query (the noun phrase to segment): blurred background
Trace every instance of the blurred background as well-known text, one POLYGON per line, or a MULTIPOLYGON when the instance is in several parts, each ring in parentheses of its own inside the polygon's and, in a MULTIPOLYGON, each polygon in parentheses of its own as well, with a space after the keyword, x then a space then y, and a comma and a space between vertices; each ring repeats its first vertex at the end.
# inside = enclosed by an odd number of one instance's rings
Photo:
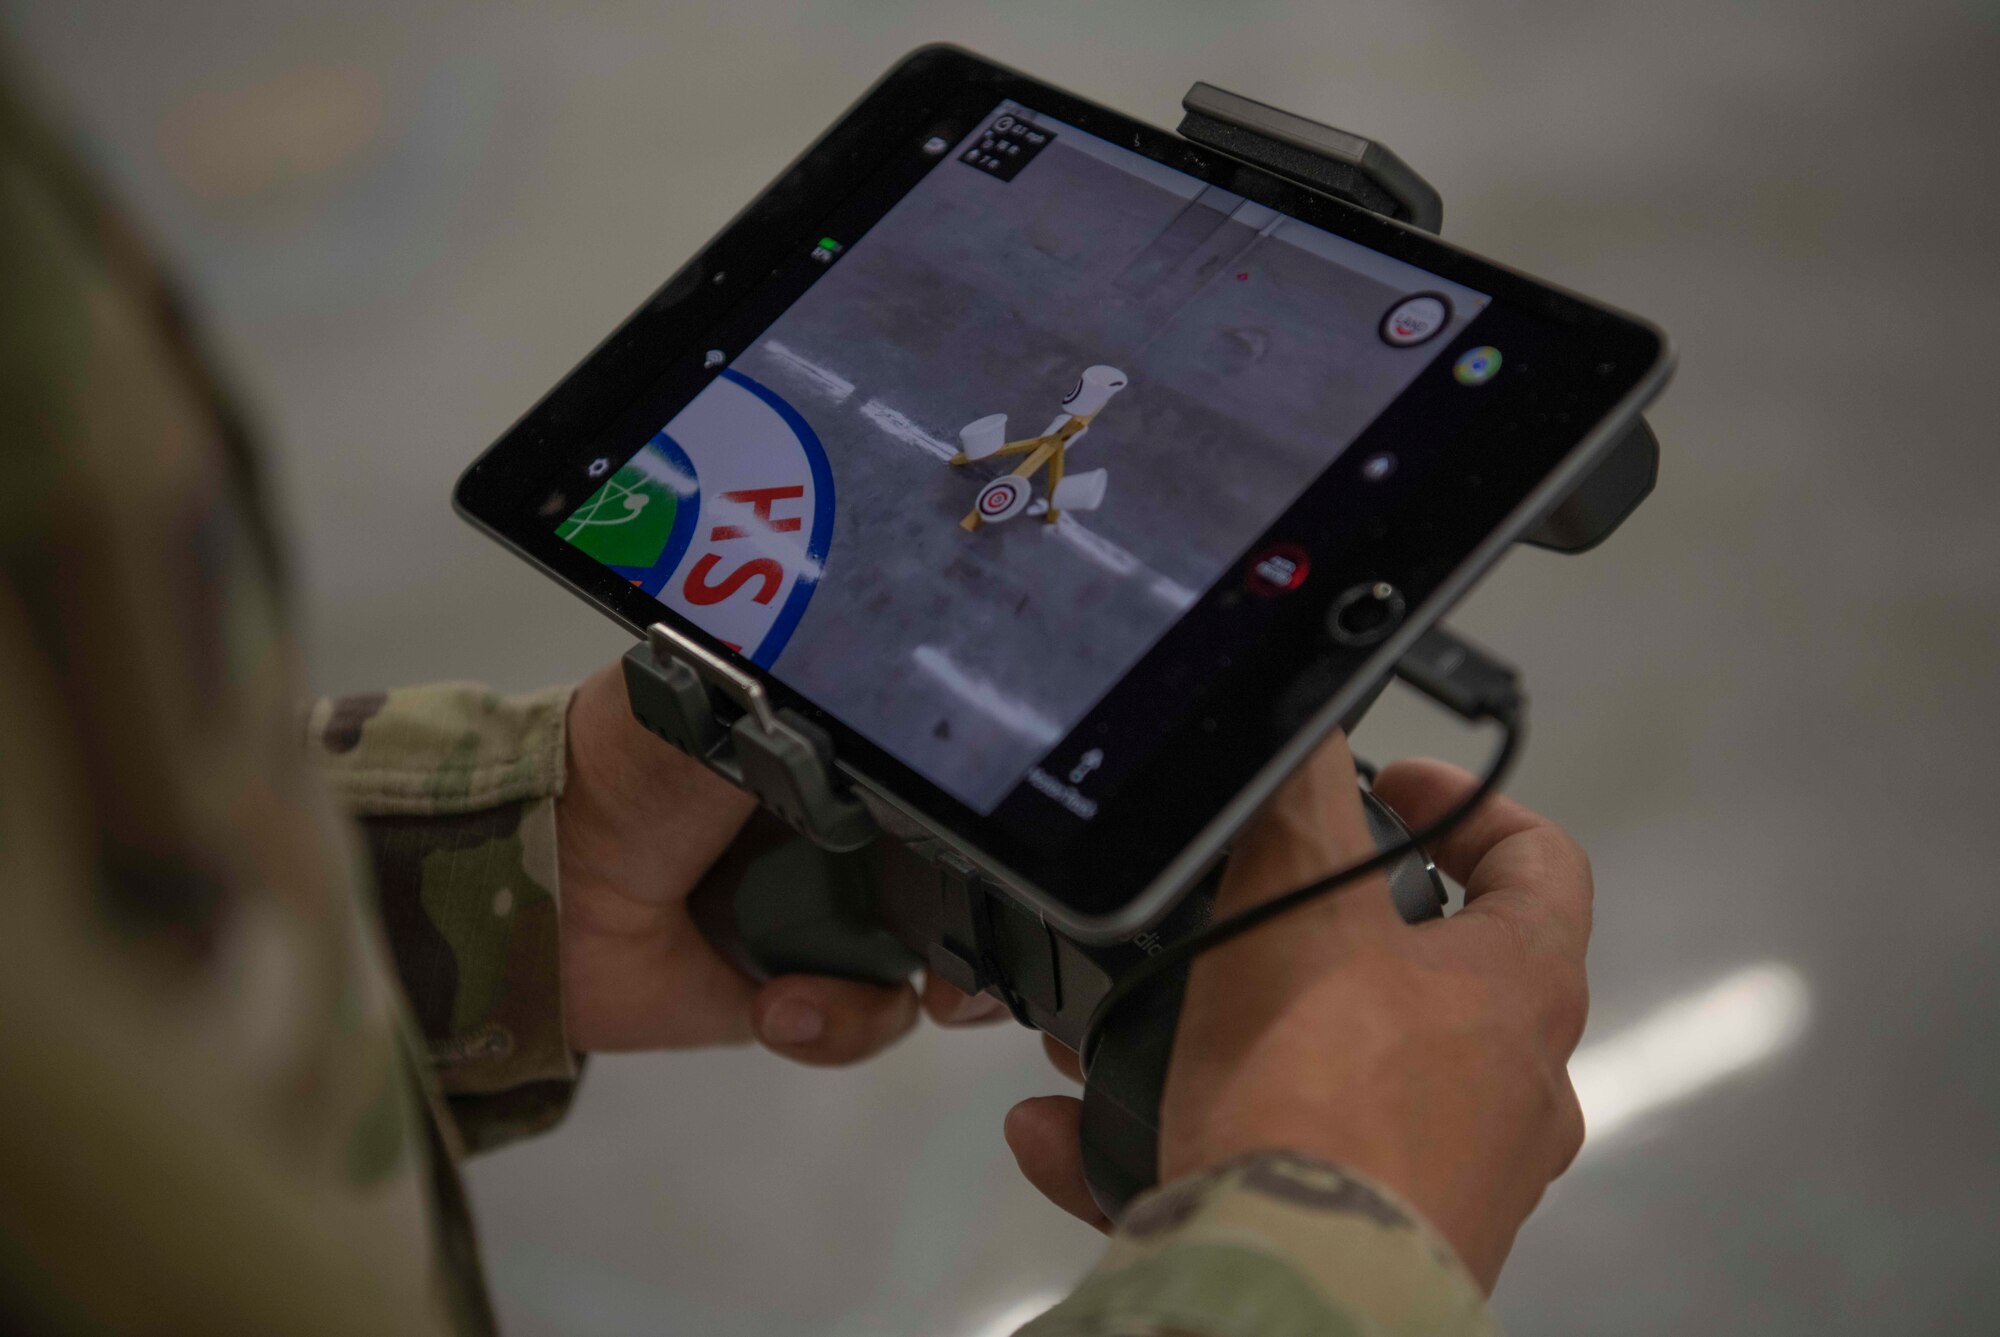
MULTIPOLYGON (((1959 1333, 2000 1327, 2000 1062, 1991 760, 2000 737, 2000 418, 1993 323, 2000 283, 2000 5, 1996 0, 1298 3, 773 3, 436 4, 402 0, 0 0, 0 26, 193 289, 269 433, 303 577, 313 687, 333 691, 453 676, 520 688, 577 677, 623 650, 620 631, 453 519, 446 500, 454 476, 906 49, 946 38, 1161 125, 1196 78, 1384 139, 1443 190, 1449 238, 1663 323, 1683 351, 1680 375, 1652 416, 1666 450, 1659 492, 1608 545, 1581 560, 1522 551, 1479 589, 1454 621, 1525 667, 1536 711, 1516 791, 1582 836, 1599 870, 1594 1019, 1575 1069, 1593 1140, 1525 1232, 1494 1302, 1515 1333, 1959 1333)), ((927 1031, 863 1070, 809 1073, 754 1052, 599 1059, 565 1128, 471 1171, 499 1307, 511 1333, 990 1337, 1046 1306, 1095 1260, 1098 1240, 1019 1183, 998 1128, 1013 1099, 1061 1088, 1030 1035, 1010 1026, 971 1036, 927 1031)), ((1357 738, 1374 758, 1467 747, 1423 709, 1390 697, 1357 738)))

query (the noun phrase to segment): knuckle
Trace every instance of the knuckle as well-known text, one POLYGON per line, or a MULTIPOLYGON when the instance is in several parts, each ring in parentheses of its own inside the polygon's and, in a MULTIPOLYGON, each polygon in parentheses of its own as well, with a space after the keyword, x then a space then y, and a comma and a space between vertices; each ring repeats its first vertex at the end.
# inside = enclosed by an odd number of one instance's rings
POLYGON ((1552 1146, 1555 1163, 1552 1178, 1566 1171, 1581 1152, 1587 1137, 1586 1122, 1576 1093, 1566 1078, 1558 1078, 1559 1089, 1556 1094, 1556 1108, 1551 1124, 1552 1146))
POLYGON ((1573 1052, 1580 1042, 1588 1021, 1590 994, 1587 977, 1580 963, 1573 966, 1566 964, 1551 972, 1551 980, 1545 992, 1543 1022, 1546 1036, 1553 1050, 1564 1057, 1573 1052))
POLYGON ((1593 918, 1595 894, 1595 871, 1591 857, 1586 849, 1572 838, 1565 835, 1571 861, 1571 874, 1577 888, 1584 926, 1587 932, 1593 918))
POLYGON ((1516 856, 1523 875, 1539 883, 1562 883, 1588 890, 1592 885, 1592 871, 1588 855, 1579 842, 1560 827, 1551 823, 1534 827, 1519 836, 1516 856))
POLYGON ((1510 973, 1524 970, 1535 956, 1536 936, 1530 923, 1526 918, 1512 914, 1495 917, 1492 922, 1497 940, 1497 946, 1510 973))

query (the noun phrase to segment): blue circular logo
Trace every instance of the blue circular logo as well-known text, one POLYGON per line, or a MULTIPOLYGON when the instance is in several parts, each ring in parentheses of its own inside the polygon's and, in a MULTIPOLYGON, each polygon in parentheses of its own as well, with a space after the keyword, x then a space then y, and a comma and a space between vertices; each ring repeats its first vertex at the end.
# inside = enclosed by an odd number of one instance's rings
POLYGON ((1502 363, 1502 355, 1497 348, 1490 346, 1481 346, 1466 351, 1457 361, 1454 368, 1455 379, 1462 385, 1473 386, 1484 384, 1496 374, 1502 363))

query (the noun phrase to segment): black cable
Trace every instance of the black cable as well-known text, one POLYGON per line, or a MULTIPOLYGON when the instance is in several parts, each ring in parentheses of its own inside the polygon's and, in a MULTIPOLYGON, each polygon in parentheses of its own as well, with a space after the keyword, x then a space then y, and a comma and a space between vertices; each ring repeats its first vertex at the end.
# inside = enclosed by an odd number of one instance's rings
POLYGON ((1280 915, 1392 864, 1452 831, 1504 782, 1514 763, 1525 736, 1525 703, 1518 693, 1507 692, 1482 703, 1473 718, 1491 719, 1501 730, 1501 739, 1484 774, 1471 791, 1447 812, 1406 839, 1344 869, 1217 921, 1161 950, 1125 974, 1100 1000, 1085 1028, 1079 1059, 1087 1077, 1098 1039, 1113 1012, 1145 985, 1194 956, 1234 939, 1280 915))

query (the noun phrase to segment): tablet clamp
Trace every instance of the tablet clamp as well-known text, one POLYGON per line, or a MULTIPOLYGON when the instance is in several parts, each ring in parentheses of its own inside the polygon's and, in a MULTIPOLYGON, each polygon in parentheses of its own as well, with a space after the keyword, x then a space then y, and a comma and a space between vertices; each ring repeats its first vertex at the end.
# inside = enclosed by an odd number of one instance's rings
MULTIPOLYGON (((994 995, 1021 1021, 1078 1050, 1097 1004, 1127 970, 1209 922, 1219 869, 1194 886, 1154 925, 1121 941, 1087 942, 1060 933, 967 858, 893 806, 846 781, 826 734, 797 711, 775 706, 758 679, 664 623, 623 657, 630 704, 639 723, 760 800, 762 806, 689 897, 696 924, 724 956, 755 979, 803 971, 899 985, 921 968, 969 993, 994 995)), ((1383 145, 1198 82, 1185 97, 1180 135, 1199 145, 1425 231, 1437 232, 1443 214, 1438 192, 1383 145)), ((1171 974, 1129 999, 1106 1023, 1088 1056, 1081 1135, 1092 1196, 1111 1218, 1157 1179, 1157 1117, 1185 976, 1171 974)), ((1530 544, 1572 554, 1605 539, 1651 491, 1657 471, 1658 443, 1641 420, 1523 539, 1530 544)), ((1428 859, 1415 852, 1385 872, 1398 911, 1411 923, 1441 914, 1445 891, 1428 859)), ((1434 669, 1463 644, 1435 630, 1418 639, 1396 671, 1436 695, 1434 669)), ((1364 787, 1364 806, 1374 839, 1384 848, 1409 836, 1398 816, 1364 787)), ((1341 726, 1350 732, 1387 679, 1364 696, 1341 726)))

